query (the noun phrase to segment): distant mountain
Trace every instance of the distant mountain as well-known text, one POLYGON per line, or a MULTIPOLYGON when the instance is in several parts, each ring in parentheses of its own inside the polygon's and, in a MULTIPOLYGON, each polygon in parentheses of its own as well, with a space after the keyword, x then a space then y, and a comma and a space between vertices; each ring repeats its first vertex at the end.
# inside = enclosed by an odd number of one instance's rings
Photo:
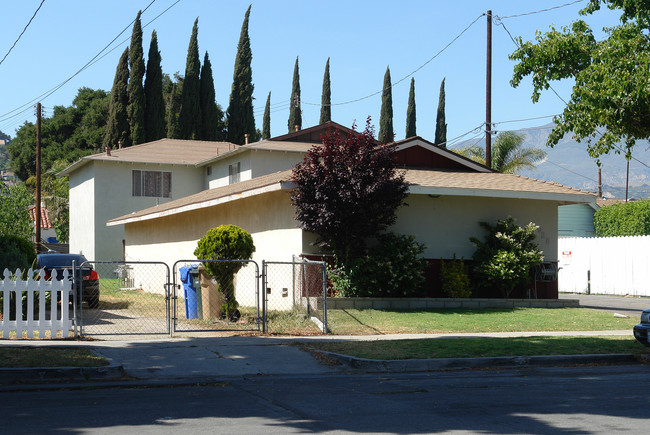
MULTIPOLYGON (((596 160, 589 156, 586 144, 575 141, 571 135, 567 135, 553 148, 546 147, 547 138, 553 127, 553 123, 542 126, 518 130, 517 133, 525 134, 524 146, 544 149, 547 153, 547 158, 533 170, 522 171, 519 175, 546 181, 553 181, 568 186, 592 192, 597 192, 598 170, 596 160)), ((633 152, 633 158, 630 162, 629 177, 629 198, 650 198, 650 151, 650 142, 643 140, 636 143, 633 152), (644 166, 640 161, 649 166, 644 166)), ((617 154, 612 151, 609 155, 601 156, 602 180, 604 197, 610 197, 625 198, 626 170, 626 160, 624 154, 617 154)), ((462 143, 453 148, 462 148, 470 143, 462 143)))

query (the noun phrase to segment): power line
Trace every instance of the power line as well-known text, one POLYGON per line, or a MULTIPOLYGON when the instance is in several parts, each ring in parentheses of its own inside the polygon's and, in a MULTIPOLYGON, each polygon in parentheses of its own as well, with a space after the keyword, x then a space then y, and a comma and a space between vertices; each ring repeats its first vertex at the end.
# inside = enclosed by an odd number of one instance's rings
MULTIPOLYGON (((483 13, 475 19, 446 45, 428 60, 413 71, 399 80, 391 84, 387 89, 391 88, 409 78, 427 65, 435 59, 454 43, 481 18, 487 14, 483 13)), ((361 101, 375 96, 382 93, 384 89, 382 89, 369 95, 356 99, 338 103, 332 103, 328 106, 336 106, 345 105, 361 101)), ((301 104, 309 105, 322 106, 322 103, 314 103, 301 101, 301 104)))
POLYGON ((576 0, 571 2, 556 6, 544 9, 523 13, 500 17, 498 18, 503 19, 515 18, 525 16, 542 13, 562 8, 573 5, 574 4, 586 1, 587 0, 576 0))
MULTIPOLYGON (((75 77, 93 64, 101 58, 100 55, 105 51, 126 31, 132 26, 136 19, 134 19, 114 38, 81 68, 65 80, 54 87, 26 103, 4 114, 0 115, 0 122, 13 118, 21 114, 30 109, 30 106, 36 102, 47 98, 57 91, 75 77), (7 116, 17 111, 21 111, 11 116, 7 116)), ((178 0, 147 24, 148 25, 182 0, 178 0)), ((153 5, 157 0, 153 0, 142 10, 142 14, 153 5)), ((115 47, 105 54, 105 55, 117 48, 115 47)))
POLYGON ((46 0, 42 0, 40 4, 26 25, 13 44, 9 50, 0 61, 0 65, 2 64, 13 49, 21 38, 41 8, 45 1, 46 0))
POLYGON ((569 169, 559 164, 553 162, 547 159, 546 162, 547 162, 573 174, 579 176, 595 183, 597 183, 597 181, 589 177, 569 169))
POLYGON ((554 117, 559 115, 555 114, 556 115, 548 115, 536 117, 520 119, 502 121, 496 122, 492 122, 492 125, 496 126, 495 125, 507 123, 521 122, 535 120, 549 118, 554 117))

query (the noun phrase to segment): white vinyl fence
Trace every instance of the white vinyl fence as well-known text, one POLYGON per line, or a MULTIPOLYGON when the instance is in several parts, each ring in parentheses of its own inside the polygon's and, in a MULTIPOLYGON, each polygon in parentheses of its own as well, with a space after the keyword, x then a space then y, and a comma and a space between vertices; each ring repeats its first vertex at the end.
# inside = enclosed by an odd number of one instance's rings
POLYGON ((558 281, 560 292, 575 293, 584 293, 618 295, 650 296, 650 236, 632 236, 626 237, 591 238, 559 238, 558 243, 559 272, 558 281))
POLYGON ((23 339, 25 334, 27 338, 34 338, 35 332, 38 332, 38 338, 55 338, 59 336, 66 338, 73 327, 73 322, 70 315, 68 303, 73 282, 69 279, 68 271, 64 271, 64 279, 60 281, 53 280, 48 281, 32 277, 45 276, 45 272, 41 270, 34 273, 30 268, 27 273, 27 280, 20 279, 22 272, 18 269, 14 275, 6 268, 3 273, 3 278, 0 282, 0 331, 3 339, 14 338, 23 339))

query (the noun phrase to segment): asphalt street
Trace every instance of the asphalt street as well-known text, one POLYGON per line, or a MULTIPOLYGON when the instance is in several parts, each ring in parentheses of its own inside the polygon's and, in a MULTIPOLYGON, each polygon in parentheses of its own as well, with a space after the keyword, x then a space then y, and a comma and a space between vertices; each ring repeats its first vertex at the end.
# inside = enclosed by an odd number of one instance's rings
POLYGON ((650 380, 650 367, 645 365, 619 366, 441 372, 417 374, 346 375, 246 376, 227 381, 184 387, 85 389, 0 393, 0 416, 4 433, 18 434, 45 433, 256 433, 399 433, 600 434, 623 433, 646 433, 650 414, 650 396, 646 393, 650 380))

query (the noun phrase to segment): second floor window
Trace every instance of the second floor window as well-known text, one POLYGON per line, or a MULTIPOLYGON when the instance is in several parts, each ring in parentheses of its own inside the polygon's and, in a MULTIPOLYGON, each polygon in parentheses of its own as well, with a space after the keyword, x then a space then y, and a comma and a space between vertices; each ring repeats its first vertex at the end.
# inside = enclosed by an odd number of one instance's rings
POLYGON ((240 180, 240 162, 238 162, 233 164, 229 165, 229 184, 233 184, 239 182, 240 180))
POLYGON ((157 197, 170 198, 171 194, 172 180, 172 172, 132 170, 132 196, 157 197))

